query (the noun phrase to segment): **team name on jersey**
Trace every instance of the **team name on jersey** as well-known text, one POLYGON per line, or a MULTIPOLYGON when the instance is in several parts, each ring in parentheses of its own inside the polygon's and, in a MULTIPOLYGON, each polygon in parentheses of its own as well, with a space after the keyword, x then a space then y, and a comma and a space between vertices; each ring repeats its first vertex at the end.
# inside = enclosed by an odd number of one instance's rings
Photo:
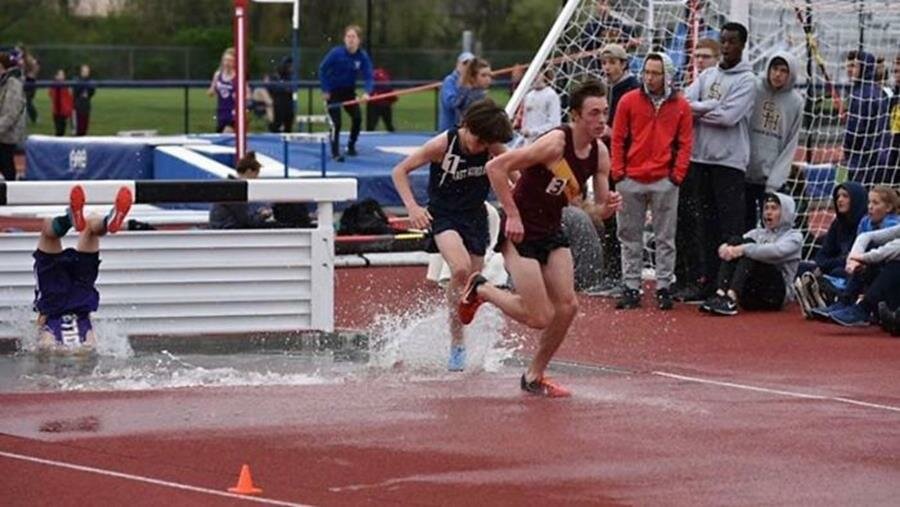
POLYGON ((463 160, 461 156, 451 153, 446 153, 442 161, 441 168, 444 172, 440 185, 443 185, 448 177, 453 181, 459 181, 468 178, 485 176, 486 171, 483 165, 469 167, 460 169, 459 166, 463 160))

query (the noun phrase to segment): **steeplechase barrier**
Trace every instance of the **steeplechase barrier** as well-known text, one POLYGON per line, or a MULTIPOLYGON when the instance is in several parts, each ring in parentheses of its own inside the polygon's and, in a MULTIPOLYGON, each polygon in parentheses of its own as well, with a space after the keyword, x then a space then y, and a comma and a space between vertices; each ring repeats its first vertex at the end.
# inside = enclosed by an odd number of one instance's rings
MULTIPOLYGON (((89 204, 111 204, 120 186, 131 188, 135 203, 261 202, 316 202, 317 225, 312 229, 125 231, 101 238, 101 266, 97 285, 101 295, 100 309, 95 315, 96 321, 113 320, 127 336, 176 336, 313 331, 331 332, 334 328, 334 245, 333 202, 356 199, 356 181, 352 179, 302 180, 147 181, 65 181, 0 183, 0 206, 25 205, 60 205, 61 214, 73 184, 83 185, 89 204)), ((10 233, 0 237, 0 338, 21 338, 24 320, 29 320, 34 288, 32 256, 39 236, 34 233, 10 233)), ((76 245, 78 235, 73 230, 63 240, 64 248, 76 245)))

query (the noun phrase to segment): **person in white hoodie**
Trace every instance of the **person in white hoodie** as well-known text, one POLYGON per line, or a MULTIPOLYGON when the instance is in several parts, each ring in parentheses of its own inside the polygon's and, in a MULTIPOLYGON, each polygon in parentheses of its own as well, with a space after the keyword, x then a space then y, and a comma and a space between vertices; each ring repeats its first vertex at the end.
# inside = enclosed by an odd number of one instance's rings
POLYGON ((799 72, 798 64, 793 55, 785 51, 779 51, 769 58, 764 75, 759 77, 756 84, 755 104, 750 122, 750 160, 746 175, 745 194, 746 203, 745 226, 747 230, 755 228, 758 224, 765 194, 778 191, 787 180, 798 144, 803 115, 804 99, 794 88, 799 72))
POLYGON ((765 198, 763 214, 763 225, 720 245, 717 251, 722 262, 718 277, 716 293, 700 305, 700 311, 717 315, 737 315, 739 306, 747 310, 780 310, 787 301, 793 300, 793 293, 789 289, 795 276, 800 259, 803 240, 802 233, 793 227, 795 215, 795 203, 791 197, 780 193, 768 193, 765 198))
POLYGON ((547 85, 552 81, 552 74, 550 70, 546 70, 536 77, 533 87, 526 95, 523 100, 522 119, 519 131, 524 138, 527 144, 533 143, 539 136, 561 124, 561 114, 560 97, 553 88, 547 85))
MULTIPOLYGON (((710 293, 719 269, 718 246, 729 238, 745 233, 745 200, 744 195, 745 175, 750 159, 750 116, 754 106, 756 80, 750 63, 743 59, 743 52, 748 36, 747 29, 739 23, 730 22, 723 25, 720 35, 722 59, 719 65, 706 69, 690 86, 685 93, 694 115, 694 137, 690 171, 696 179, 700 204, 699 215, 703 235, 700 259, 704 272, 701 277, 702 292, 710 293)), ((692 259, 696 259, 696 253, 678 251, 692 259)))

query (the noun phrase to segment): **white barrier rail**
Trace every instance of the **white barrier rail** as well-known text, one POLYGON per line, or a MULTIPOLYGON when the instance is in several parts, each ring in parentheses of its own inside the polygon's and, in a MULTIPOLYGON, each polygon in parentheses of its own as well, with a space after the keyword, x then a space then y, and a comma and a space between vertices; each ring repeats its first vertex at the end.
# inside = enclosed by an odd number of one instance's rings
MULTIPOLYGON (((95 318, 118 320, 128 335, 177 335, 296 331, 305 330, 334 331, 334 239, 332 201, 356 198, 356 181, 346 180, 274 181, 227 182, 225 194, 216 193, 223 181, 197 187, 198 181, 163 196, 183 198, 193 191, 193 198, 181 202, 233 200, 235 188, 246 187, 246 200, 279 201, 315 201, 318 205, 318 226, 311 229, 206 230, 123 232, 101 238, 101 265, 97 286, 102 298, 95 318)), ((34 294, 33 253, 39 234, 31 233, 0 234, 0 338, 20 337, 23 325, 15 320, 28 316, 34 294)), ((111 202, 116 190, 125 183, 135 189, 136 201, 163 188, 136 182, 83 181, 79 182, 19 182, 0 185, 1 199, 11 204, 60 204, 67 201, 69 188, 76 183, 84 185, 90 203, 111 202)), ((74 231, 62 240, 65 247, 73 247, 78 240, 74 231)))

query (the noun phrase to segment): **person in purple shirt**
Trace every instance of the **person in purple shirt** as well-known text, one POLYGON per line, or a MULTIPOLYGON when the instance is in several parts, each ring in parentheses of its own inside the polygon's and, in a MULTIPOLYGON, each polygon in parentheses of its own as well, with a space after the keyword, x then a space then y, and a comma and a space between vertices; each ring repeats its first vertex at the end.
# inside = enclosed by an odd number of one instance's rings
POLYGON ((216 96, 216 132, 234 132, 235 102, 235 96, 237 84, 235 66, 235 48, 228 48, 223 52, 219 69, 214 74, 210 86, 207 91, 207 96, 216 96))
MULTIPOLYGON (((357 25, 348 25, 344 31, 344 44, 333 48, 326 54, 319 67, 319 74, 323 95, 328 107, 328 112, 333 124, 331 144, 332 158, 339 162, 345 160, 340 152, 341 108, 341 103, 356 99, 356 79, 359 74, 364 81, 364 93, 361 100, 366 102, 374 87, 372 62, 365 50, 360 48, 362 29, 357 25)), ((342 106, 351 117, 351 130, 346 155, 357 156, 356 145, 361 127, 361 117, 359 105, 342 106)))

